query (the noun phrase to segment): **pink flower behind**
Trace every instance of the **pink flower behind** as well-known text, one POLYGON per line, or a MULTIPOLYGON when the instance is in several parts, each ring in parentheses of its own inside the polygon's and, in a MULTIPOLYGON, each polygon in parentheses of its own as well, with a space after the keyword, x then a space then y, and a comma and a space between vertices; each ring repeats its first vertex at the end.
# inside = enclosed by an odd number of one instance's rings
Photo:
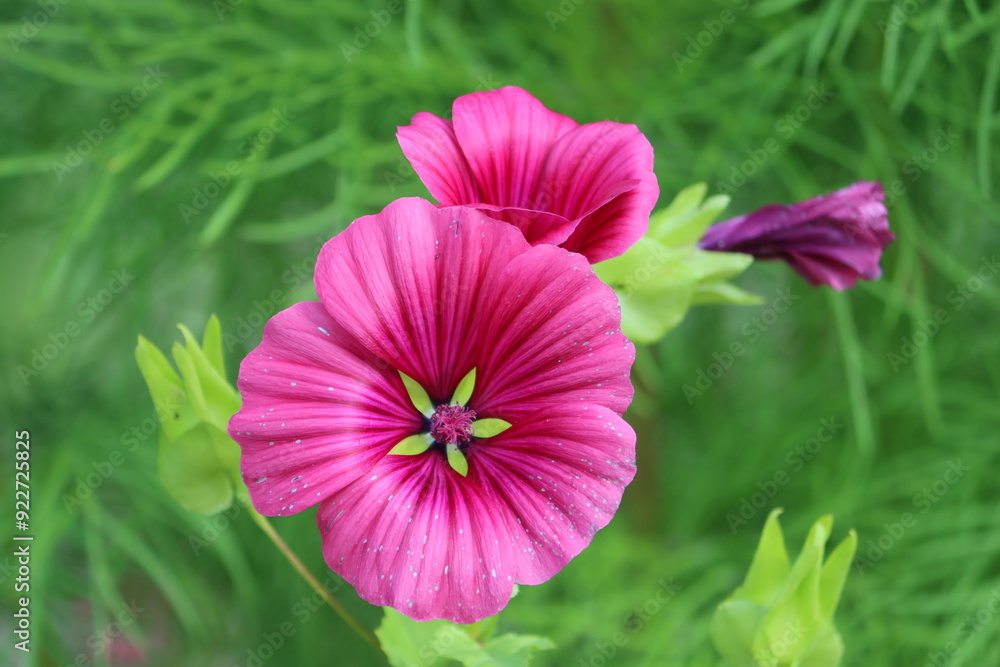
POLYGON ((496 90, 469 94, 454 100, 452 122, 423 111, 414 116, 410 125, 398 128, 397 135, 401 148, 432 195, 443 204, 471 206, 518 227, 531 244, 556 244, 585 256, 593 263, 620 255, 644 235, 659 191, 653 169, 653 148, 635 126, 606 121, 581 125, 568 117, 551 111, 524 89, 507 87, 496 90))
POLYGON ((780 258, 784 260, 814 286, 827 284, 840 291, 853 287, 858 279, 875 280, 881 277, 880 259, 884 248, 896 238, 889 228, 881 183, 860 181, 835 192, 791 205, 769 205, 748 214, 709 227, 699 244, 702 249, 746 253, 762 259, 780 258))
POLYGON ((635 350, 621 332, 617 300, 582 258, 553 246, 530 246, 518 231, 471 208, 438 208, 421 199, 402 199, 376 215, 360 218, 323 247, 316 268, 316 285, 321 302, 299 303, 273 317, 265 327, 263 341, 242 363, 238 381, 244 404, 230 422, 230 433, 243 449, 241 468, 255 507, 267 516, 294 514, 317 504, 325 561, 372 604, 388 605, 417 620, 443 618, 467 624, 497 613, 509 601, 514 583, 537 584, 548 580, 589 543, 595 532, 609 522, 634 471, 634 434, 621 416, 632 398, 628 376, 635 350), (503 421, 512 425, 498 434, 483 436, 476 426, 503 421), (475 370, 472 396, 457 400, 459 386, 475 370), (409 392, 403 374, 424 390, 426 407, 409 392), (389 452, 405 441, 424 443, 409 455, 389 452), (457 452, 464 472, 451 461, 457 452))

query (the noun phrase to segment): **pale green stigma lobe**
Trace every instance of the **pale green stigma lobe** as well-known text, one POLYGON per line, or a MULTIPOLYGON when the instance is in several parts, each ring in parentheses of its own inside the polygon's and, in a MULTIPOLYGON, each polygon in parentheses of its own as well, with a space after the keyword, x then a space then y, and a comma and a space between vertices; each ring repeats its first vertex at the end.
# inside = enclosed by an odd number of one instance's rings
POLYGON ((496 418, 486 418, 473 421, 471 425, 472 435, 479 438, 488 438, 499 434, 505 431, 511 427, 510 423, 504 420, 496 418))
POLYGON ((388 453, 398 455, 414 455, 423 453, 429 449, 434 442, 434 440, 429 433, 420 433, 408 437, 396 444, 388 453))
POLYGON ((459 383, 454 393, 450 402, 453 405, 465 406, 472 396, 475 387, 476 377, 476 368, 473 368, 459 383))
POLYGON ((433 414, 435 409, 432 401, 427 393, 417 381, 400 371, 397 371, 402 381, 413 406, 425 417, 430 418, 433 414))

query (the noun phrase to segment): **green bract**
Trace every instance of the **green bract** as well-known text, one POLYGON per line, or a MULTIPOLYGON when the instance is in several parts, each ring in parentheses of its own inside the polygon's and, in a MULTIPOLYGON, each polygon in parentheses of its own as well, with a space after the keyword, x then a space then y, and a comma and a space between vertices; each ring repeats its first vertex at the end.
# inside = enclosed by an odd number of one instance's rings
POLYGON ((824 562, 824 547, 830 535, 832 517, 828 515, 821 518, 812 526, 802 550, 794 564, 790 564, 778 518, 782 510, 776 509, 768 516, 758 547, 743 585, 718 607, 713 617, 711 631, 715 645, 731 667, 834 667, 839 664, 843 651, 843 644, 833 624, 833 617, 856 549, 857 539, 853 529, 824 562))
POLYGON ((231 505, 235 490, 245 490, 239 475, 240 448, 227 434, 228 420, 240 407, 240 395, 226 380, 221 348, 221 327, 214 314, 208 321, 201 347, 186 327, 179 325, 186 344, 174 343, 172 352, 179 376, 161 351, 144 337, 139 336, 136 359, 151 394, 161 426, 159 442, 159 473, 162 484, 173 499, 190 511, 207 514, 223 511, 231 505))
POLYGON ((749 266, 753 260, 751 255, 700 250, 696 244, 708 227, 729 203, 728 196, 719 195, 703 200, 708 187, 704 184, 696 184, 680 192, 668 207, 652 215, 648 233, 621 256, 594 265, 598 276, 615 290, 621 302, 623 333, 637 343, 651 343, 660 339, 679 323, 691 306, 706 303, 755 304, 761 302, 759 298, 726 282, 749 266))

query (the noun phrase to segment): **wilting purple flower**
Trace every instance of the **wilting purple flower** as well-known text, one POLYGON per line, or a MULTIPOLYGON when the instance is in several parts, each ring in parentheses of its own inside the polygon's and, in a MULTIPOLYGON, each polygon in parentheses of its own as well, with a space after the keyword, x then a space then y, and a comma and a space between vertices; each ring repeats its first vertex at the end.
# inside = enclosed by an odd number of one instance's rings
POLYGON ((826 284, 840 291, 853 287, 858 279, 875 280, 881 277, 880 257, 884 249, 896 237, 889 229, 882 184, 876 182, 859 181, 843 189, 791 205, 772 204, 745 215, 711 226, 699 243, 701 249, 745 253, 760 259, 782 259, 814 286, 826 284))

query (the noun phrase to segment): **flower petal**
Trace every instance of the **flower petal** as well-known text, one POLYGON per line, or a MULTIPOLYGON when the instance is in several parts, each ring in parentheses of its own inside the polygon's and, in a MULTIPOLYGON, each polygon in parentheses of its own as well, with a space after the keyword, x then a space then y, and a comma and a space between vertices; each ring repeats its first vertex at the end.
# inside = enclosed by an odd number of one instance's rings
POLYGON ((363 475, 399 441, 416 432, 424 422, 409 400, 396 371, 361 347, 334 321, 319 302, 303 302, 278 313, 266 324, 261 344, 242 361, 238 381, 244 404, 229 422, 229 434, 242 446, 241 470, 255 507, 263 514, 272 516, 297 513, 319 502, 363 475))
POLYGON ((514 583, 537 584, 547 580, 578 554, 613 516, 624 488, 634 476, 634 432, 618 415, 604 408, 576 404, 538 413, 521 421, 501 436, 474 444, 467 452, 470 470, 465 478, 451 470, 440 451, 417 457, 393 457, 383 460, 365 477, 324 503, 317 517, 328 565, 355 587, 361 597, 374 604, 390 606, 417 620, 443 618, 466 624, 498 613, 509 600, 514 583))
POLYGON ((462 207, 439 208, 418 198, 396 200, 380 213, 359 219, 322 248, 316 268, 316 289, 328 312, 372 353, 417 381, 436 402, 447 402, 463 377, 476 365, 475 355, 477 331, 470 326, 475 313, 489 309, 489 304, 496 298, 497 278, 514 257, 530 248, 520 233, 509 225, 496 222, 475 210, 462 207))
POLYGON ((458 144, 451 122, 427 112, 420 112, 413 116, 410 125, 397 128, 397 139, 404 154, 432 196, 445 206, 482 201, 482 194, 467 161, 458 144))
POLYGON ((839 291, 853 287, 858 279, 875 280, 881 276, 880 259, 884 248, 896 238, 889 228, 881 183, 861 181, 834 192, 791 205, 768 205, 750 213, 709 227, 698 245, 705 249, 748 253, 762 259, 781 258, 814 286, 827 284, 839 291))
POLYGON ((541 210, 530 210, 521 208, 497 206, 482 204, 472 204, 471 207, 482 211, 492 218, 506 222, 518 228, 531 245, 547 244, 558 245, 566 241, 576 226, 576 222, 557 214, 541 210))
POLYGON ((578 402, 604 406, 620 414, 627 408, 633 394, 629 373, 634 357, 634 346, 620 331, 620 310, 614 291, 598 279, 584 258, 551 246, 537 246, 511 260, 497 281, 496 300, 490 307, 481 309, 475 328, 484 333, 479 348, 480 391, 469 404, 481 417, 501 418, 511 422, 542 407, 578 402))
POLYGON ((543 170, 541 182, 551 203, 549 209, 579 223, 563 247, 585 255, 592 263, 620 255, 646 233, 649 217, 660 191, 653 170, 653 148, 636 126, 605 121, 581 125, 563 135, 554 145, 543 170))
MULTIPOLYGON (((500 206, 538 210, 553 210, 538 203, 538 185, 549 150, 558 138, 579 125, 573 119, 550 110, 524 89, 509 86, 495 90, 475 93, 460 97, 453 103, 453 124, 455 135, 483 195, 479 202, 500 206)), ((453 203, 469 203, 465 200, 453 203)))

